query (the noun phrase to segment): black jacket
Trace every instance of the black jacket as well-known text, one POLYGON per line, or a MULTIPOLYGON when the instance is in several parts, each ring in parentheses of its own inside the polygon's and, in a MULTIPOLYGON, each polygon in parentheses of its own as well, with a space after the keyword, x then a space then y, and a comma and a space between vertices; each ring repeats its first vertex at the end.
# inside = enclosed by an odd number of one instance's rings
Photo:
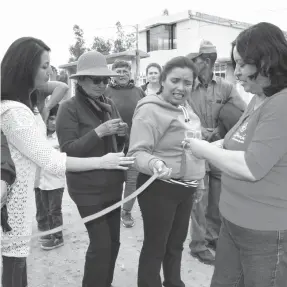
MULTIPOLYGON (((109 137, 99 138, 94 129, 102 123, 102 117, 97 114, 90 103, 85 96, 77 91, 75 96, 61 104, 57 116, 56 125, 56 129, 61 151, 66 152, 68 156, 75 157, 100 157, 110 152, 114 152, 108 143, 109 137)), ((122 185, 124 181, 124 172, 117 170, 94 170, 83 172, 67 172, 66 175, 68 190, 71 197, 77 205, 83 206, 94 205, 113 200, 120 200, 122 191, 122 185)), ((106 102, 112 106, 112 118, 119 118, 119 114, 112 101, 108 98, 106 102)), ((117 140, 125 141, 125 138, 117 137, 117 140)))
POLYGON ((16 172, 14 162, 13 162, 11 157, 9 148, 8 143, 6 137, 1 130, 1 180, 5 181, 7 184, 12 185, 15 180, 16 176, 16 172))
MULTIPOLYGON (((14 163, 11 157, 11 156, 8 144, 6 137, 1 130, 1 180, 5 181, 7 184, 12 185, 14 182, 16 178, 16 172, 14 163)), ((4 232, 12 231, 11 230, 11 228, 8 223, 8 215, 6 203, 1 209, 1 225, 4 232)))

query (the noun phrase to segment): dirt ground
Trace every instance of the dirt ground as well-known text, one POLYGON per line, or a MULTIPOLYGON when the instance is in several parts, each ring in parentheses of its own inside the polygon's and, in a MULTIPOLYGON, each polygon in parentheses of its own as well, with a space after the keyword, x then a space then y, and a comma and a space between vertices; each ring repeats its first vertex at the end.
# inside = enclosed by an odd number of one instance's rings
MULTIPOLYGON (((85 253, 88 245, 88 236, 83 224, 79 230, 67 232, 64 233, 65 246, 49 251, 45 251, 41 249, 37 239, 33 239, 32 243, 31 254, 28 259, 28 273, 29 287, 80 287, 83 273, 85 253)), ((128 229, 123 227, 121 229, 121 246, 116 265, 113 287, 136 287, 138 258, 139 256, 143 238, 143 233, 141 216, 138 204, 134 204, 133 215, 136 221, 136 225, 132 228, 128 229)), ((211 276, 213 272, 213 267, 202 264, 189 255, 188 244, 190 240, 190 236, 187 237, 183 254, 182 267, 182 277, 187 287, 209 287, 211 276)), ((64 224, 68 224, 77 220, 80 218, 76 207, 65 190, 63 201, 64 224)), ((37 231, 35 222, 33 228, 33 232, 37 231)))

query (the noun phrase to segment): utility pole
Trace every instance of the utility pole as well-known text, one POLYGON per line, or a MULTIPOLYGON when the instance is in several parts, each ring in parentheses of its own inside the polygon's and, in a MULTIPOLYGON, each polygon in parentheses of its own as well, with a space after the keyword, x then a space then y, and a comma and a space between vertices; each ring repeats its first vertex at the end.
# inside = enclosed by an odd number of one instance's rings
POLYGON ((138 85, 139 79, 140 57, 139 53, 139 49, 138 45, 139 43, 138 36, 139 30, 139 26, 137 23, 136 28, 136 73, 135 77, 136 85, 138 85))

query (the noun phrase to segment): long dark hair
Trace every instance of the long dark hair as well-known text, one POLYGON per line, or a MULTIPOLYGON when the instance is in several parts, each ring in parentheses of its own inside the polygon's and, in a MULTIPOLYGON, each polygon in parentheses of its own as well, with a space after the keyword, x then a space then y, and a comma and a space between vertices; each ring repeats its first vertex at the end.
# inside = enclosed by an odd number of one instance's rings
POLYGON ((41 56, 44 51, 50 51, 50 48, 45 43, 38 39, 30 37, 22 37, 13 42, 5 54, 1 64, 1 100, 9 100, 21 102, 33 110, 37 101, 36 93, 30 94, 34 87, 34 80, 40 64, 41 56))
POLYGON ((255 65, 258 71, 255 74, 250 76, 251 79, 256 77, 260 74, 270 79, 270 85, 263 89, 265 95, 269 97, 287 87, 287 41, 285 38, 284 34, 280 28, 272 24, 264 22, 262 22, 248 28, 240 33, 236 39, 232 44, 232 48, 231 57, 234 68, 235 66, 235 62, 233 56, 234 47, 236 46, 238 52, 245 63, 255 65))
POLYGON ((197 78, 198 72, 196 67, 192 60, 184 56, 177 56, 179 57, 175 57, 168 61, 163 68, 162 72, 160 76, 161 89, 160 90, 157 94, 161 94, 163 90, 162 82, 166 80, 168 74, 175 68, 188 68, 192 70, 193 72, 193 87, 194 85, 195 79, 197 78))

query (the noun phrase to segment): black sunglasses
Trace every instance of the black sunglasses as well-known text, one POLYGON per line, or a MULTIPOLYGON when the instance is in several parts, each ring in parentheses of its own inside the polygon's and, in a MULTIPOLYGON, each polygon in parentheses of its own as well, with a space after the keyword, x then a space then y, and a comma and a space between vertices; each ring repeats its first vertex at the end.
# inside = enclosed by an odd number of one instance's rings
POLYGON ((110 77, 89 77, 93 82, 95 85, 99 85, 102 81, 103 83, 103 84, 107 85, 110 81, 110 77))

